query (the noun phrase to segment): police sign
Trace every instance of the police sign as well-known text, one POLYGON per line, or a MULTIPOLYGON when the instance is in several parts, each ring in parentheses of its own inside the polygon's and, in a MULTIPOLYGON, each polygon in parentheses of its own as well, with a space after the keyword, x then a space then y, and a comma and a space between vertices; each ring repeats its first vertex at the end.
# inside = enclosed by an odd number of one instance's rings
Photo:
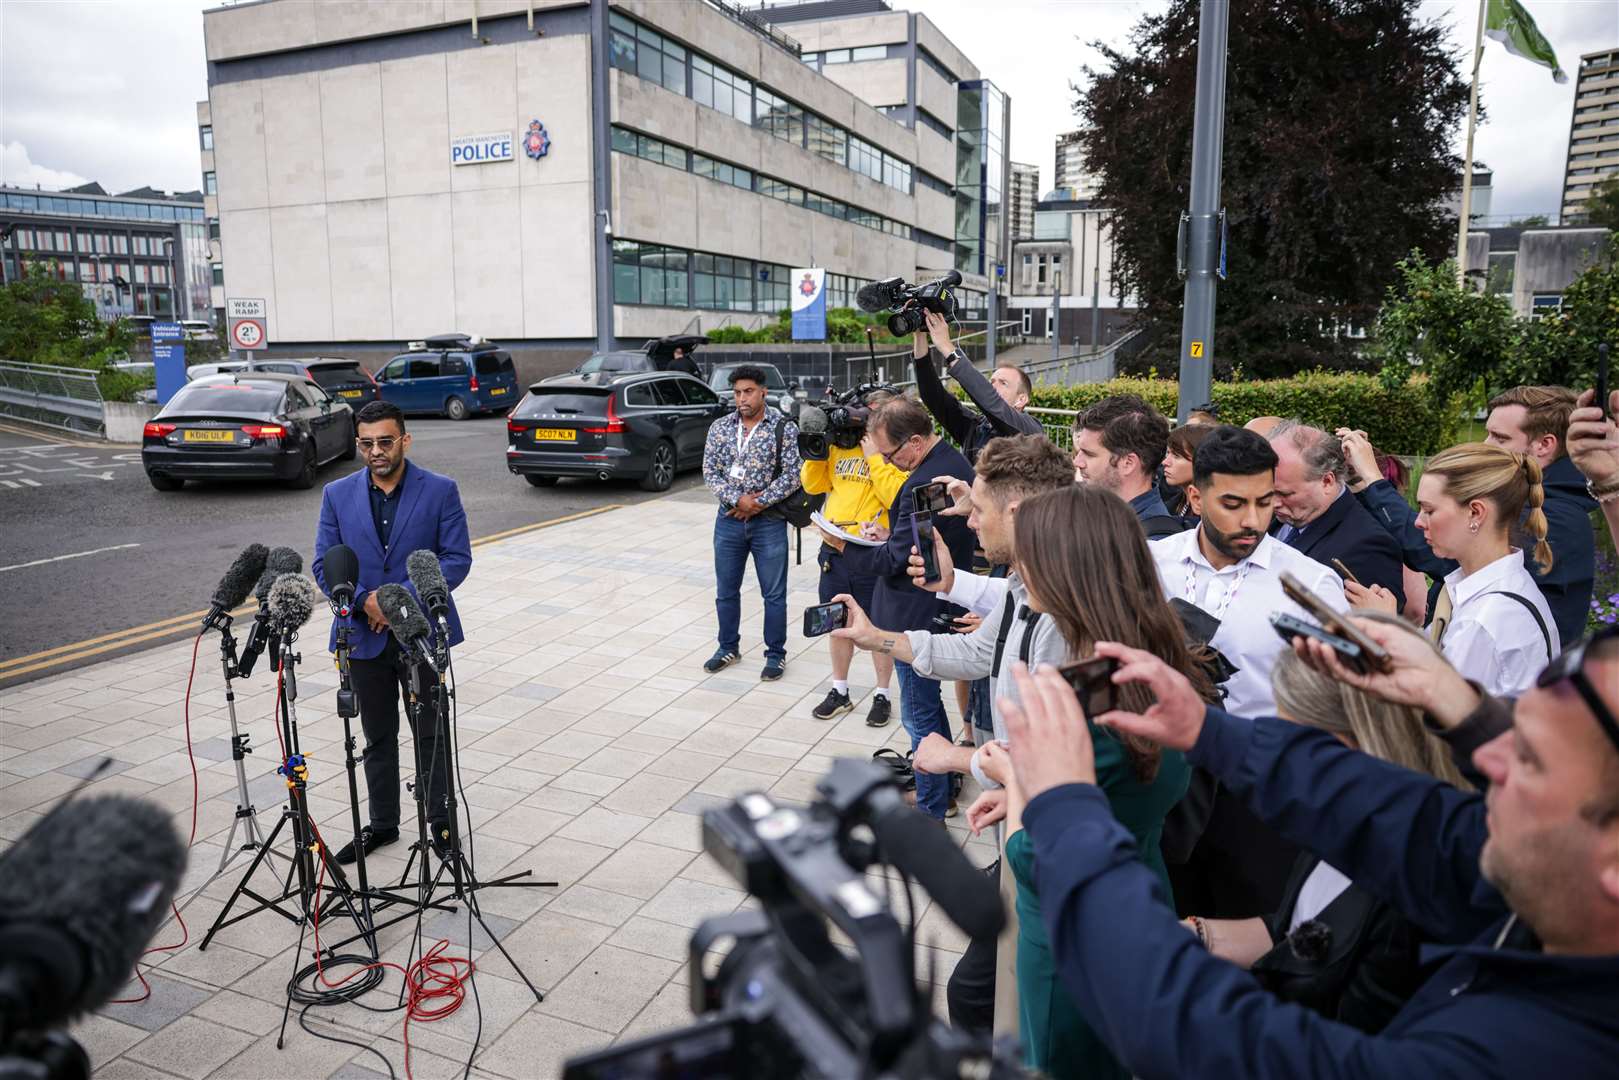
POLYGON ((451 164, 456 166, 513 160, 513 136, 509 131, 501 133, 458 137, 450 141, 451 164))

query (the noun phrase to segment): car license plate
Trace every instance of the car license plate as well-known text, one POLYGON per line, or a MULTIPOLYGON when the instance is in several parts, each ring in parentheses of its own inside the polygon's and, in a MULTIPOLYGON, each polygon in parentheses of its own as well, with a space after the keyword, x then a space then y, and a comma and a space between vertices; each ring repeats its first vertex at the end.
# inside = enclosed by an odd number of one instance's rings
POLYGON ((574 429, 553 429, 537 428, 534 432, 535 441, 565 441, 572 442, 576 441, 577 433, 574 429))
POLYGON ((233 443, 235 439, 235 432, 228 430, 199 430, 189 429, 184 432, 183 441, 188 442, 213 443, 233 443))
POLYGON ((363 396, 363 392, 359 390, 343 390, 339 392, 341 397, 348 398, 359 398, 363 396))
POLYGON ((501 387, 491 388, 491 394, 495 396, 503 395, 507 393, 507 388, 501 387))

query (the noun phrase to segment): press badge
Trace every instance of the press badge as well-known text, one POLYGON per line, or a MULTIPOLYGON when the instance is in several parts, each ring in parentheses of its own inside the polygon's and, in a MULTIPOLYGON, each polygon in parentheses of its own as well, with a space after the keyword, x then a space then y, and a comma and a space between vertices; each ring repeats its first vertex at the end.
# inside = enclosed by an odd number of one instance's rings
POLYGON ((739 461, 732 465, 729 471, 729 477, 734 480, 742 480, 746 474, 742 463, 739 461))

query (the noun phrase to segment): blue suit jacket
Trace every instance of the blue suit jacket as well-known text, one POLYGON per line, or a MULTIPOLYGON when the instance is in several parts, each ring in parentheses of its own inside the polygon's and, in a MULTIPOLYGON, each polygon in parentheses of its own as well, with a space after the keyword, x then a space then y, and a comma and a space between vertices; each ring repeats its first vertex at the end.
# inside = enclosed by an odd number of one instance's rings
MULTIPOLYGON (((372 632, 362 612, 366 596, 384 583, 400 583, 410 588, 405 561, 416 549, 434 551, 451 590, 466 579, 472 561, 465 515, 455 481, 414 464, 407 465, 397 515, 391 529, 388 549, 382 547, 372 516, 368 486, 368 471, 363 469, 325 485, 311 570, 323 591, 330 593, 324 574, 324 559, 327 549, 344 543, 356 553, 360 567, 354 617, 334 620, 329 647, 335 651, 337 627, 345 623, 352 628, 349 639, 353 659, 375 659, 386 646, 389 634, 372 632)), ((448 620, 452 647, 464 639, 452 596, 448 620)))

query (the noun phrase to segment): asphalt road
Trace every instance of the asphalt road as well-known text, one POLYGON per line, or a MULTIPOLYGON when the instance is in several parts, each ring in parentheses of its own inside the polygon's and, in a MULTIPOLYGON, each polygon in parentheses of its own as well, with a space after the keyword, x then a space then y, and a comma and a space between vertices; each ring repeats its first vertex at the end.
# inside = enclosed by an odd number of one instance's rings
MULTIPOLYGON (((195 624, 130 631, 205 608, 219 579, 239 551, 251 542, 292 547, 310 559, 323 485, 359 468, 359 462, 336 462, 322 469, 316 488, 300 492, 269 483, 192 482, 179 492, 161 493, 149 486, 136 447, 65 442, 60 436, 27 433, 10 421, 0 424, 0 648, 0 688, 195 633, 195 624)), ((506 432, 502 416, 460 421, 411 419, 411 460, 458 481, 473 540, 598 507, 653 498, 631 482, 564 481, 552 489, 536 489, 505 468, 506 432)), ((675 491, 701 485, 700 472, 677 476, 675 491)))

